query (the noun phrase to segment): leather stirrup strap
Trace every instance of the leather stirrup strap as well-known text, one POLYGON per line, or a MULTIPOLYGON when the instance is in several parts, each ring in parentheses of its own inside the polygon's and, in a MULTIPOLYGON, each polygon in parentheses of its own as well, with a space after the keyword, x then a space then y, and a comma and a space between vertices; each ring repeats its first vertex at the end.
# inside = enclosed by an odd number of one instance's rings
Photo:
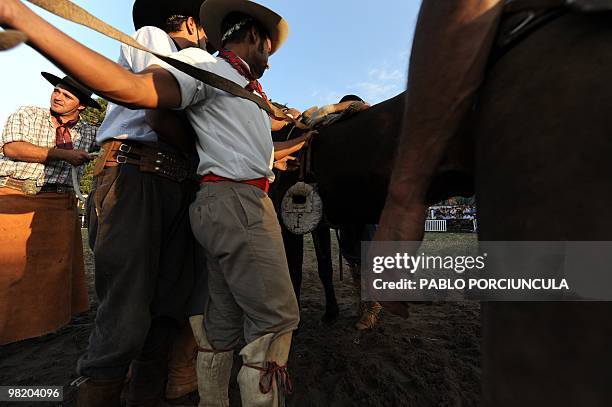
POLYGON ((55 15, 94 30, 108 37, 145 52, 151 53, 161 60, 186 74, 211 86, 242 98, 252 101, 277 120, 288 121, 298 125, 297 121, 287 115, 280 109, 253 93, 248 91, 232 81, 208 71, 200 69, 186 63, 152 51, 142 45, 129 36, 94 16, 82 8, 68 0, 27 0, 30 2, 55 15))

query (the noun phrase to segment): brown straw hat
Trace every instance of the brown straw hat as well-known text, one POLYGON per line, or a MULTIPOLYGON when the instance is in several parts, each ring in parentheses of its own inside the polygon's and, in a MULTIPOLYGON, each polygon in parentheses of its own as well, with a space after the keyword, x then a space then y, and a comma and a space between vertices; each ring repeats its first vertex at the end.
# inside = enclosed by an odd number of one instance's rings
POLYGON ((227 15, 233 12, 240 12, 252 17, 264 26, 269 33, 272 45, 270 54, 276 52, 286 40, 289 32, 289 25, 282 17, 273 11, 261 5, 248 0, 208 0, 201 6, 200 13, 200 19, 203 26, 212 45, 218 49, 222 49, 222 22, 227 15))
POLYGON ((52 74, 45 72, 41 72, 41 75, 54 86, 57 86, 59 84, 63 85, 68 91, 76 96, 81 104, 98 109, 102 108, 98 102, 91 98, 93 92, 69 76, 65 76, 64 78, 60 78, 52 74))

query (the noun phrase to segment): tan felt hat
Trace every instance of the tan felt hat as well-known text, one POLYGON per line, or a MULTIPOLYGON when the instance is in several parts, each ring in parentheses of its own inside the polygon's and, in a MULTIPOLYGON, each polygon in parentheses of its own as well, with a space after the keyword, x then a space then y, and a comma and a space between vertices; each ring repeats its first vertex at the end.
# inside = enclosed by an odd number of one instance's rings
POLYGON ((269 33, 272 45, 270 55, 279 49, 288 37, 289 29, 288 23, 279 15, 273 11, 257 3, 247 0, 207 0, 202 5, 200 9, 200 19, 203 26, 212 45, 218 49, 222 49, 222 38, 223 34, 221 25, 225 17, 232 12, 241 12, 252 17, 263 25, 269 33))

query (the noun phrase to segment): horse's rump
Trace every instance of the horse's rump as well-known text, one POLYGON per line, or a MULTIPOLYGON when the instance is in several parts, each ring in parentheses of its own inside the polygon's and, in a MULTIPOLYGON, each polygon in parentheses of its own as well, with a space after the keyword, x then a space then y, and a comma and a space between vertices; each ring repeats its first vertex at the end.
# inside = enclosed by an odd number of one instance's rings
MULTIPOLYGON (((491 68, 480 92, 478 108, 472 117, 475 146, 475 174, 480 240, 612 240, 612 217, 609 207, 612 197, 612 116, 608 110, 612 103, 612 89, 607 78, 612 70, 612 16, 608 13, 590 15, 567 13, 537 30, 510 51, 491 68)), ((612 392, 604 379, 612 362, 612 351, 608 343, 612 330, 612 305, 608 303, 490 303, 483 306, 485 405, 500 407, 520 405, 612 405, 612 392)))

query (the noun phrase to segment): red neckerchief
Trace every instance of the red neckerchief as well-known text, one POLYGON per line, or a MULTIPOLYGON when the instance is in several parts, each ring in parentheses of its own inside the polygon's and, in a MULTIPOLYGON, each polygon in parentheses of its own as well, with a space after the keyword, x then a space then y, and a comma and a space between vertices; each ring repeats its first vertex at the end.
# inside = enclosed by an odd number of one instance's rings
POLYGON ((249 81, 249 82, 245 87, 246 90, 259 93, 264 100, 269 101, 265 93, 264 93, 261 85, 251 72, 249 68, 235 53, 227 49, 223 49, 219 52, 218 56, 223 59, 227 61, 235 70, 249 81))
POLYGON ((60 115, 56 114, 55 112, 51 111, 51 115, 55 118, 59 125, 56 129, 56 147, 62 149, 72 149, 74 148, 69 129, 73 127, 79 122, 80 118, 78 116, 76 119, 63 123, 60 115))

